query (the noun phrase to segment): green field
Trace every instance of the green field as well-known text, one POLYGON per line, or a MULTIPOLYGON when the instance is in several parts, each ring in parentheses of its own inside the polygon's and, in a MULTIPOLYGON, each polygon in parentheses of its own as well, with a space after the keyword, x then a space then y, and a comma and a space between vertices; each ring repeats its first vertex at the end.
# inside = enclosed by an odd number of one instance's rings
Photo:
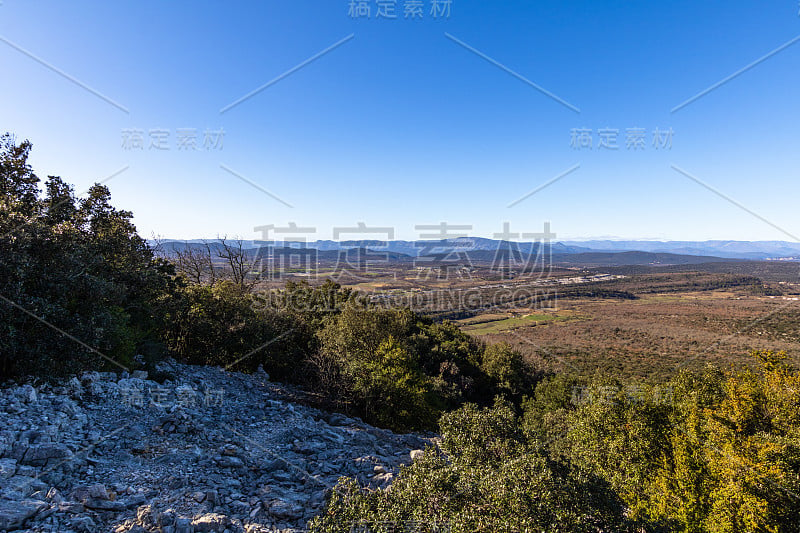
POLYGON ((530 315, 485 321, 485 322, 469 324, 462 327, 465 332, 475 335, 483 335, 495 333, 499 333, 515 329, 520 327, 540 325, 566 320, 569 317, 552 314, 530 314, 530 315))

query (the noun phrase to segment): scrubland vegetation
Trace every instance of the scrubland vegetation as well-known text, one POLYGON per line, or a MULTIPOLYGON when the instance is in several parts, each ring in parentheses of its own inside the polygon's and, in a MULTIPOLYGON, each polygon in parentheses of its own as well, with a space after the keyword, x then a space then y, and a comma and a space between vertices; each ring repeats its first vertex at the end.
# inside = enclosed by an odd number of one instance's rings
MULTIPOLYGON (((31 145, 6 135, 0 139, 0 376, 3 380, 54 379, 85 369, 150 369, 167 355, 188 363, 218 365, 239 371, 266 370, 274 379, 301 385, 319 405, 362 417, 366 422, 397 430, 439 430, 443 443, 406 468, 387 491, 365 492, 351 480, 341 480, 324 514, 313 521, 313 531, 342 532, 342 524, 363 521, 379 532, 383 521, 419 521, 421 525, 446 522, 453 532, 540 531, 694 531, 698 532, 797 531, 800 520, 800 375, 781 351, 755 350, 752 365, 734 368, 707 366, 647 381, 609 372, 578 372, 536 364, 506 338, 479 341, 448 321, 438 322, 407 309, 377 307, 353 290, 328 282, 319 286, 292 282, 267 294, 254 291, 234 259, 211 279, 158 256, 136 232, 131 213, 112 207, 108 188, 96 184, 82 200, 61 178, 49 177, 40 193, 40 182, 27 162, 31 145)), ((724 279, 699 277, 684 280, 694 292, 742 288, 762 297, 773 294, 759 279, 733 275, 724 279)), ((620 283, 615 286, 573 288, 571 293, 625 302, 631 314, 642 308, 640 288, 620 283)), ((558 320, 549 316, 508 319, 505 326, 566 329, 582 321, 558 320)), ((763 337, 776 342, 795 331, 788 325, 763 337)), ((735 333, 747 314, 719 321, 735 333)), ((687 339, 686 354, 697 348, 687 339)), ((704 323, 700 329, 712 330, 718 326, 704 323)), ((625 338, 624 326, 613 338, 625 338)), ((758 326, 768 327, 778 314, 758 326)))
POLYGON ((756 352, 760 369, 726 373, 712 367, 698 373, 681 373, 664 389, 643 387, 633 396, 610 377, 585 381, 589 401, 571 402, 570 393, 581 382, 562 374, 542 381, 520 410, 502 401, 484 410, 469 404, 442 417, 440 427, 443 440, 441 450, 429 449, 423 458, 404 470, 389 491, 363 492, 349 480, 341 482, 325 515, 315 520, 312 531, 335 532, 342 523, 361 520, 380 532, 381 520, 449 523, 454 532, 537 531, 690 531, 694 532, 797 531, 800 520, 800 372, 786 365, 782 353, 756 352))

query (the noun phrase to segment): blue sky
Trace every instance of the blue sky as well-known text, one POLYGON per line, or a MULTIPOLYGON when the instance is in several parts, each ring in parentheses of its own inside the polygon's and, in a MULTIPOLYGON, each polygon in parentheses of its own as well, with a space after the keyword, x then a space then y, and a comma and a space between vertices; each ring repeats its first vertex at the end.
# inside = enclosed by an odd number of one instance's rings
POLYGON ((349 0, 210 2, 3 0, 0 6, 0 127, 34 143, 33 163, 41 177, 54 173, 75 184, 77 192, 126 168, 108 182, 115 205, 133 211, 141 234, 180 238, 226 234, 256 239, 255 226, 296 224, 316 228, 315 238, 331 238, 334 227, 366 225, 396 228, 395 238, 418 238, 415 225, 446 223, 472 225, 471 235, 490 237, 509 221, 514 231, 537 232, 547 220, 560 239, 614 236, 619 238, 785 240, 800 234, 800 211, 796 207, 800 169, 800 98, 800 41, 773 52, 800 36, 798 1, 617 1, 561 0, 536 2, 452 0, 450 18, 431 16, 431 0, 423 0, 423 19, 404 19, 405 0, 396 0, 397 19, 376 18, 378 2, 371 0, 371 17, 349 17, 349 0), (341 44, 232 108, 221 110, 337 43, 341 44), (674 165, 775 225, 778 230, 673 169, 674 165), (772 52, 767 58, 677 111, 672 109, 772 52), (591 130, 592 149, 570 146, 577 129, 591 130), (617 131, 617 150, 598 147, 602 129, 617 131), (654 129, 673 132, 671 147, 653 147, 654 129), (220 145, 203 146, 205 132, 224 132, 220 145), (637 138, 636 127, 646 135, 644 148, 628 149, 625 142, 637 138), (159 130, 167 132, 164 151, 149 146, 159 130), (518 200, 577 165, 577 169, 524 200, 518 200), (178 149, 179 138, 196 138, 197 150, 178 149), (142 150, 122 144, 142 132, 142 150), (499 68, 498 63, 528 80, 530 84, 499 68))

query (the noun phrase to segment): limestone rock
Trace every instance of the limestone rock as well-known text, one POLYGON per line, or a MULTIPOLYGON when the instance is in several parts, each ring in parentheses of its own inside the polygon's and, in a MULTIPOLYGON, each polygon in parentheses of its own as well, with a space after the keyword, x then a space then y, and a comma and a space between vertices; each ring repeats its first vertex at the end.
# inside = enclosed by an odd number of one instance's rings
POLYGON ((231 520, 226 516, 214 513, 210 513, 201 516, 191 521, 191 526, 195 532, 223 532, 231 524, 231 520))
POLYGON ((38 500, 6 501, 0 500, 0 530, 5 530, 10 531, 20 529, 26 521, 48 506, 46 502, 38 500))
POLYGON ((44 385, 38 390, 29 385, 0 388, 0 531, 25 528, 34 533, 55 532, 113 531, 117 533, 272 532, 301 532, 310 518, 322 511, 331 488, 341 476, 352 476, 371 489, 388 489, 401 463, 409 463, 409 448, 417 459, 433 440, 372 428, 360 420, 295 403, 301 395, 289 386, 270 382, 263 372, 247 375, 211 367, 187 366, 168 361, 157 369, 169 373, 169 380, 157 383, 148 379, 146 372, 120 373, 86 372, 59 385, 44 385), (158 406, 150 399, 156 391, 159 395, 158 406))
POLYGON ((17 470, 17 460, 10 458, 0 459, 0 479, 8 479, 14 476, 17 470))

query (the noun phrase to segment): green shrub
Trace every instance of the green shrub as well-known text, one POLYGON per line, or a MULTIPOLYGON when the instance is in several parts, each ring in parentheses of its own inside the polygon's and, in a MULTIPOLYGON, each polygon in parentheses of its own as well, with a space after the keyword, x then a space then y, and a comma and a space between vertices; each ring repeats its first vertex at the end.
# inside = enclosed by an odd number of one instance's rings
POLYGON ((497 393, 506 393, 515 400, 530 385, 532 375, 519 354, 508 347, 490 348, 488 360, 482 345, 450 323, 435 323, 406 309, 385 309, 372 307, 361 301, 350 300, 341 305, 340 312, 326 316, 318 333, 319 351, 310 358, 317 378, 311 386, 335 401, 338 406, 362 417, 368 422, 400 430, 417 429, 433 429, 440 414, 470 402, 488 405, 497 393), (394 406, 397 401, 404 407, 394 406))
POLYGON ((525 362, 521 353, 515 350, 507 343, 503 342, 487 346, 483 352, 481 368, 494 382, 499 390, 513 398, 519 399, 525 394, 530 394, 535 380, 534 373, 530 366, 525 362))
POLYGON ((285 378, 302 369, 303 360, 302 345, 297 343, 297 333, 289 316, 270 309, 257 310, 253 303, 253 297, 239 285, 230 281, 225 281, 210 285, 189 285, 182 291, 182 302, 170 317, 173 326, 167 335, 167 342, 173 353, 186 363, 217 365, 239 371, 253 371, 261 364, 264 369, 280 378, 285 378))
POLYGON ((390 338, 379 346, 374 360, 365 362, 361 365, 348 366, 348 374, 352 373, 353 391, 356 396, 364 399, 364 413, 366 418, 374 420, 377 425, 403 431, 412 429, 434 427, 439 412, 434 406, 437 402, 431 391, 430 379, 422 374, 409 351, 401 345, 394 338, 390 338))
POLYGON ((487 533, 521 531, 560 531, 567 532, 626 531, 621 503, 601 481, 564 464, 553 462, 536 446, 529 445, 519 431, 519 423, 510 405, 499 404, 484 411, 471 404, 442 417, 442 452, 429 448, 423 457, 404 469, 388 491, 365 491, 350 479, 343 479, 334 490, 325 512, 309 524, 312 533, 347 532, 354 523, 367 524, 374 531, 391 531, 392 524, 416 522, 421 531, 431 531, 435 525, 455 533, 487 533))

